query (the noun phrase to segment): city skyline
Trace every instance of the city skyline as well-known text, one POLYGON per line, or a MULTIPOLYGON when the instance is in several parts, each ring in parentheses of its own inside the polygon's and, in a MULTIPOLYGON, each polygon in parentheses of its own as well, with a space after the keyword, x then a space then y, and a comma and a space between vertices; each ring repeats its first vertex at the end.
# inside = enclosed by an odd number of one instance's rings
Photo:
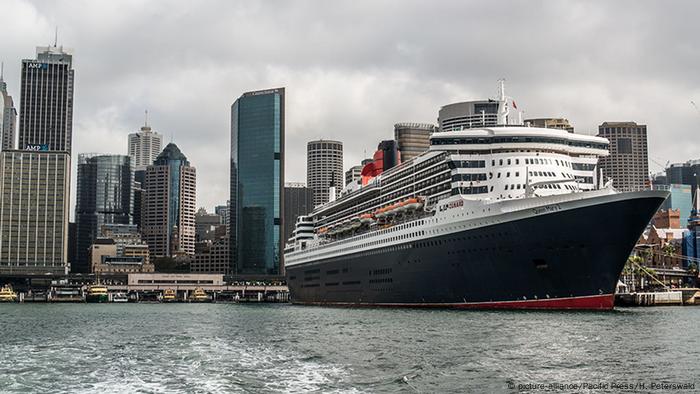
POLYGON ((687 65, 696 64, 697 53, 683 49, 692 46, 691 2, 664 12, 673 14, 674 25, 648 23, 640 34, 637 24, 654 19, 662 6, 630 7, 623 4, 541 4, 536 7, 521 5, 464 5, 450 2, 435 8, 406 3, 401 22, 388 19, 392 7, 379 5, 369 20, 360 19, 361 9, 342 4, 334 11, 308 5, 276 5, 275 17, 265 5, 242 7, 222 3, 214 8, 234 24, 206 24, 208 13, 188 4, 123 5, 62 3, 52 4, 11 1, 5 7, 17 17, 7 23, 17 38, 4 45, 3 58, 8 91, 18 102, 20 59, 32 57, 34 47, 53 43, 55 25, 59 26, 58 43, 75 49, 76 88, 73 151, 124 154, 128 134, 142 124, 143 109, 149 109, 153 126, 184 149, 202 174, 198 205, 209 209, 226 201, 228 182, 228 106, 242 92, 270 86, 286 86, 288 94, 286 181, 304 181, 305 167, 305 143, 318 138, 341 140, 345 145, 344 170, 359 162, 379 140, 391 138, 395 122, 435 122, 438 108, 448 103, 493 96, 495 79, 506 77, 508 92, 526 112, 525 117, 563 117, 570 120, 578 133, 595 134, 601 121, 636 121, 649 126, 650 169, 656 173, 664 162, 695 159, 697 147, 690 139, 700 116, 689 103, 700 98, 696 74, 687 65), (486 50, 479 60, 468 54, 482 51, 481 40, 469 39, 484 27, 480 19, 486 14, 494 32, 505 26, 507 31, 528 30, 527 37, 505 39, 499 51, 486 50), (421 23, 438 14, 448 28, 409 30, 401 26, 421 23), (269 33, 254 46, 236 39, 238 30, 269 33), (578 25, 575 34, 547 35, 552 31, 568 31, 571 24, 578 25), (178 32, 182 22, 194 28, 189 36, 178 32), (685 138, 692 142, 677 147, 673 141, 685 138), (144 38, 138 33, 146 27, 154 34, 144 38), (388 22, 381 31, 376 30, 377 19, 388 22), (450 62, 425 61, 449 56, 450 62), (354 34, 357 22, 365 33, 354 34), (300 28, 288 35, 289 24, 300 28), (295 23, 308 17, 315 23, 295 23), (643 65, 629 70, 628 63, 643 65), (664 57, 648 56, 659 51, 664 57))

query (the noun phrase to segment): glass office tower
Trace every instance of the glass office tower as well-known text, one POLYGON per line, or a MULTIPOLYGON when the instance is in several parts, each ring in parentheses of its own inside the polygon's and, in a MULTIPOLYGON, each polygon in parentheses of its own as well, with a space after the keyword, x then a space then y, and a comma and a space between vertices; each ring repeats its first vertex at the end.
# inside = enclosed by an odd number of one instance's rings
POLYGON ((283 249, 284 241, 282 236, 283 220, 284 166, 284 108, 285 92, 284 88, 273 89, 245 93, 233 103, 231 110, 230 234, 231 252, 231 271, 233 275, 250 277, 263 276, 275 276, 283 274, 283 249))
POLYGON ((88 251, 93 242, 100 234, 102 226, 106 224, 132 224, 133 190, 133 175, 130 157, 123 155, 101 155, 79 154, 78 159, 76 218, 77 231, 76 242, 76 260, 72 265, 72 272, 90 272, 88 251))

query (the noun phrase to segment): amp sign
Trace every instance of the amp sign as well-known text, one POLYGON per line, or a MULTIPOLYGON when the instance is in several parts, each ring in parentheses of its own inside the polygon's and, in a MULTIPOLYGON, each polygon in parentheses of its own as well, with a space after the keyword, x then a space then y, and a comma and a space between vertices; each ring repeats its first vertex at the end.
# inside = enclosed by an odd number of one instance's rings
POLYGON ((27 144, 25 150, 30 151, 49 151, 49 145, 47 144, 27 144))
POLYGON ((30 69, 48 69, 48 64, 46 63, 28 63, 27 66, 30 69))

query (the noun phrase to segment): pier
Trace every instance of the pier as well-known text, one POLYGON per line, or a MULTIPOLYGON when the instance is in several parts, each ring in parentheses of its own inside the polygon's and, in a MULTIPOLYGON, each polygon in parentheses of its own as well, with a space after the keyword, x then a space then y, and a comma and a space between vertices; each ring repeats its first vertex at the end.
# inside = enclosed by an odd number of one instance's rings
POLYGON ((98 282, 108 289, 108 301, 113 301, 115 294, 125 295, 129 302, 270 302, 278 303, 289 302, 289 291, 286 283, 279 281, 224 281, 224 276, 219 274, 194 274, 138 273, 119 277, 113 276, 95 280, 83 281, 73 278, 55 279, 41 286, 15 286, 19 302, 85 302, 86 296, 91 285, 98 282), (192 296, 198 288, 206 293, 207 299, 193 299, 192 296), (166 290, 175 292, 175 298, 170 300, 164 300, 163 295, 166 290))
POLYGON ((700 305, 700 288, 681 288, 673 290, 658 292, 640 292, 615 294, 615 305, 620 306, 672 306, 695 305, 700 305))

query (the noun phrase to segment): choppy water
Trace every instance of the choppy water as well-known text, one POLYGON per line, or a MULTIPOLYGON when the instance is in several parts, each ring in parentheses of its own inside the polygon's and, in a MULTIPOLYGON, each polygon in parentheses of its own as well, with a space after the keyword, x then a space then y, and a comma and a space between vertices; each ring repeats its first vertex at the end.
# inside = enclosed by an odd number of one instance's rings
POLYGON ((507 384, 526 384, 622 382, 694 382, 700 356, 700 307, 676 307, 620 310, 605 313, 573 312, 474 312, 327 308, 280 305, 188 304, 30 305, 0 305, 0 392, 431 392, 513 392, 507 384))

